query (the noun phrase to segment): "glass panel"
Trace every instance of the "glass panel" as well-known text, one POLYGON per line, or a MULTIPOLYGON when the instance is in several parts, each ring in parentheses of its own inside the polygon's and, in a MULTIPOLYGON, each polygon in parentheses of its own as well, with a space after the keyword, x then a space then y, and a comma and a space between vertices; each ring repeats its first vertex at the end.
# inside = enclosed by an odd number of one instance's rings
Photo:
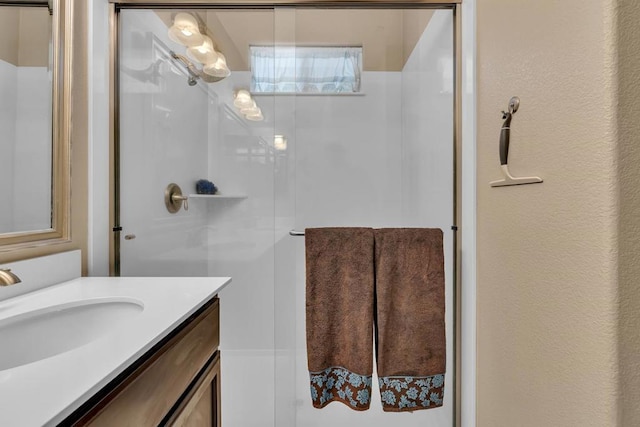
POLYGON ((191 85, 189 72, 181 62, 172 58, 171 52, 185 54, 185 50, 169 39, 167 28, 168 12, 155 12, 151 10, 126 10, 121 13, 120 54, 120 135, 121 215, 122 235, 136 235, 135 239, 123 240, 121 246, 121 271, 123 276, 207 276, 207 243, 200 238, 200 233, 206 230, 207 216, 206 207, 191 202, 190 210, 172 214, 167 211, 163 198, 165 189, 169 183, 179 184, 185 194, 195 193, 194 183, 201 178, 208 178, 207 146, 208 130, 207 118, 209 105, 214 99, 201 84, 191 85))
MULTIPOLYGON (((207 276, 232 276, 234 282, 221 293, 222 410, 225 426, 251 427, 380 426, 391 424, 400 426, 453 425, 453 233, 449 230, 453 220, 453 18, 451 10, 401 9, 277 9, 124 10, 121 14, 121 83, 120 116, 122 236, 122 275, 207 276), (337 402, 319 411, 311 406, 305 332, 305 238, 292 236, 289 231, 322 226, 407 227, 440 227, 445 234, 447 375, 443 407, 409 415, 382 412, 380 395, 374 386, 370 411, 356 412, 337 402), (260 46, 273 57, 267 76, 276 76, 277 58, 288 57, 299 46, 361 46, 360 92, 352 95, 258 93, 252 90, 250 46, 260 46), (165 187, 173 181, 189 196, 189 211, 167 212, 163 198, 165 187), (189 45, 194 34, 209 36, 214 53, 223 53, 230 75, 220 66, 213 72, 218 59, 192 51, 205 43, 189 45), (219 191, 214 195, 197 195, 196 181, 209 179, 219 191)), ((294 87, 308 83, 296 68, 288 77, 294 87)))
POLYGON ((453 234, 450 229, 453 219, 453 13, 449 10, 403 9, 302 9, 292 12, 277 10, 285 28, 291 29, 282 42, 286 45, 362 44, 361 94, 357 96, 306 95, 302 96, 275 96, 279 110, 275 131, 287 138, 287 146, 277 161, 287 169, 276 171, 276 225, 276 237, 280 239, 276 251, 276 342, 280 363, 276 365, 276 418, 282 426, 382 427, 390 424, 405 427, 453 425, 453 313, 453 234), (312 407, 307 362, 305 326, 305 238, 287 235, 290 229, 301 231, 309 227, 352 227, 418 227, 441 228, 445 234, 447 370, 444 404, 441 408, 402 414, 383 412, 374 368, 371 408, 363 412, 354 411, 337 402, 319 410, 312 407))
POLYGON ((0 181, 3 185, 3 201, 0 207, 0 234, 52 229, 52 122, 51 27, 51 17, 47 7, 18 7, 0 6, 0 129, 2 133, 0 144, 0 181))
POLYGON ((248 92, 250 81, 247 27, 261 43, 274 43, 274 14, 272 10, 145 10, 125 9, 120 14, 120 87, 121 247, 121 275, 126 276, 231 276, 234 282, 220 294, 222 415, 226 426, 274 426, 274 172, 277 154, 274 145, 274 110, 272 97, 252 98, 248 92), (187 208, 171 214, 165 207, 164 192, 169 183, 176 183, 189 198, 187 208), (209 180, 217 189, 216 194, 198 194, 198 180, 209 180), (215 72, 210 69, 223 54, 230 72, 215 72), (202 52, 192 39, 205 43, 204 35, 210 38, 202 52), (211 46, 218 58, 214 58, 206 48, 211 46))

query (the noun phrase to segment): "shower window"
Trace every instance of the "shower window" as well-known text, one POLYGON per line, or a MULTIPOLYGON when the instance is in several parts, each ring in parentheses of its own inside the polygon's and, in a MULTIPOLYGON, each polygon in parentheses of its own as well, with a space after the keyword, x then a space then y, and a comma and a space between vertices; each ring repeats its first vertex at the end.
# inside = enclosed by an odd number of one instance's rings
POLYGON ((362 68, 362 47, 354 46, 348 47, 330 46, 270 46, 250 46, 251 72, 251 90, 255 93, 287 93, 291 94, 312 93, 355 93, 360 92, 360 88, 362 68))

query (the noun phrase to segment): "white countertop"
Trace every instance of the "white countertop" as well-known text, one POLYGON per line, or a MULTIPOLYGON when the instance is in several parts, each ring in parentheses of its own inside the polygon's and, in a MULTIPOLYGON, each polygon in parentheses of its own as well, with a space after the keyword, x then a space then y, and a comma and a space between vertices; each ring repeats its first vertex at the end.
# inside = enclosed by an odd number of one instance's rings
POLYGON ((168 334, 215 295, 230 282, 231 278, 143 278, 87 277, 77 279, 0 302, 0 322, 6 318, 47 307, 75 301, 100 298, 121 298, 137 300, 144 304, 144 310, 124 326, 117 327, 93 341, 78 348, 32 363, 0 371, 0 427, 19 427, 56 425, 168 334))

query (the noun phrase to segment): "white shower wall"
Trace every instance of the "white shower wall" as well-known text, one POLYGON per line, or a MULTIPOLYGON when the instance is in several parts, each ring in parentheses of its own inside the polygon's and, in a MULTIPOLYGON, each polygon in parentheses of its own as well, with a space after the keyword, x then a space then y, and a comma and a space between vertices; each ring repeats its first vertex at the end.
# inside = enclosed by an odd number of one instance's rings
MULTIPOLYGON (((239 72, 215 87, 221 103, 209 113, 210 175, 222 193, 246 194, 247 200, 214 200, 206 202, 209 210, 208 236, 210 247, 209 275, 232 275, 234 284, 223 292, 221 347, 223 351, 223 410, 225 426, 307 426, 307 420, 296 418, 296 408, 310 406, 307 384, 296 384, 297 368, 306 369, 306 356, 297 346, 304 345, 304 284, 303 239, 290 236, 288 231, 297 227, 362 225, 379 226, 402 226, 401 182, 402 152, 401 73, 385 72, 364 72, 363 77, 364 96, 255 96, 267 120, 256 124, 235 116, 235 108, 231 106, 233 88, 248 87, 250 74, 239 72), (237 406, 248 393, 262 396, 249 411, 238 411, 237 406), (273 149, 273 134, 283 135, 287 140, 287 151, 273 149)), ((324 411, 332 414, 333 406, 324 411)))
POLYGON ((11 159, 0 168, 0 180, 5 186, 7 192, 3 196, 5 208, 0 209, 0 232, 22 231, 46 229, 51 227, 51 157, 52 151, 51 120, 51 87, 50 76, 46 67, 19 67, 0 59, 0 127, 3 133, 3 142, 0 146, 0 159, 11 159))
MULTIPOLYGON (((223 332, 222 343, 224 347, 235 350, 273 350, 274 212, 274 167, 273 154, 267 145, 273 138, 273 120, 255 123, 247 121, 232 104, 234 88, 246 87, 250 75, 246 72, 235 72, 231 77, 212 86, 218 101, 208 107, 209 147, 208 152, 209 170, 206 177, 216 184, 219 194, 240 198, 202 200, 192 201, 205 205, 208 211, 207 238, 209 245, 208 271, 210 275, 233 276, 234 286, 225 291, 225 296, 231 300, 240 302, 222 309, 223 315, 232 324, 246 332, 238 335, 230 329, 228 335, 223 332)), ((267 114, 268 106, 263 101, 261 105, 267 114)))
POLYGON ((274 339, 274 157, 268 142, 273 140, 274 129, 272 109, 273 99, 258 101, 268 119, 263 122, 248 122, 232 104, 234 89, 247 88, 250 77, 249 72, 234 72, 231 77, 211 86, 217 95, 218 103, 209 105, 209 172, 207 178, 214 182, 222 195, 240 196, 245 198, 200 200, 208 210, 207 239, 209 243, 208 273, 212 276, 231 276, 234 284, 223 291, 221 308, 222 394, 222 412, 225 426, 273 426, 275 410, 274 339), (251 399, 251 410, 243 409, 249 395, 260 397, 251 399))
POLYGON ((47 67, 18 67, 17 77, 16 148, 14 155, 14 223, 17 230, 32 230, 51 228, 51 188, 52 148, 51 77, 47 67))

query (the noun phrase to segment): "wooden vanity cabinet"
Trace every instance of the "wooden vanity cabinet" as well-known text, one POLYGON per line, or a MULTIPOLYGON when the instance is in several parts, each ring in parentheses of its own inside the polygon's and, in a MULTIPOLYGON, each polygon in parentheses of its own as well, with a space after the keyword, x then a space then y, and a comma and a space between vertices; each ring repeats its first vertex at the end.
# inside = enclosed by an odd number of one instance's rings
POLYGON ((218 357, 207 366, 205 373, 202 374, 198 383, 192 390, 180 406, 166 424, 171 427, 207 427, 212 426, 221 427, 220 408, 220 363, 218 357))
POLYGON ((220 427, 220 359, 218 350, 219 340, 219 300, 214 298, 183 323, 167 337, 155 346, 74 413, 63 425, 101 427, 187 426, 192 427, 208 426, 220 427))

